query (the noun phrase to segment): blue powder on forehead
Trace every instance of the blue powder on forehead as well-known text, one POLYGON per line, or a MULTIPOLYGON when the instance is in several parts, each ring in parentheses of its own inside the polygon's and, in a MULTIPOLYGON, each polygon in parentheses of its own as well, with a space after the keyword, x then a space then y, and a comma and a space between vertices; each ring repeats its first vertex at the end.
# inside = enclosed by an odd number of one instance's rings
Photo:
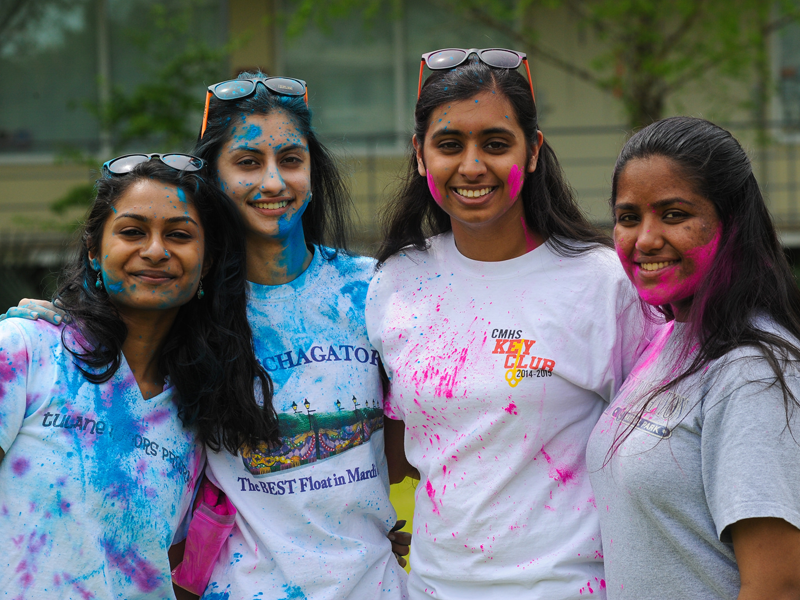
POLYGON ((251 123, 246 131, 243 135, 243 139, 248 140, 253 140, 258 137, 262 135, 262 129, 258 126, 251 123))

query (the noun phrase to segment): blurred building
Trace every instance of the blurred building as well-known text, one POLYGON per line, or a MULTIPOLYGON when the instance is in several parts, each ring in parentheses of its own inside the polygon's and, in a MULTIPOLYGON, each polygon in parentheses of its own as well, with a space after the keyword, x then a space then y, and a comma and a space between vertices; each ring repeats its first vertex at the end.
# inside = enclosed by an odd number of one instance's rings
MULTIPOLYGON (((111 114, 100 115, 91 107, 128 97, 160 76, 161 93, 170 79, 163 67, 177 56, 199 61, 195 71, 173 71, 175 87, 192 100, 173 117, 190 133, 198 129, 206 86, 250 68, 306 79, 317 130, 347 165, 364 248, 377 238, 376 215, 406 164, 421 52, 444 47, 516 47, 496 31, 458 17, 424 0, 398 0, 395 14, 377 14, 366 28, 360 14, 312 27, 295 36, 287 32, 287 16, 298 4, 285 0, 28 0, 40 7, 0 31, 0 311, 23 295, 44 293, 53 282, 49 274, 61 265, 83 207, 64 198, 95 180, 101 161, 129 151, 187 151, 193 138, 156 134, 147 139, 120 140, 111 114), (207 48, 225 49, 222 58, 198 59, 207 48), (61 199, 62 211, 56 213, 51 206, 61 199)), ((769 112, 771 144, 758 147, 755 126, 740 100, 752 94, 749 85, 717 94, 712 81, 690 88, 668 112, 702 116, 726 123, 750 150, 787 247, 800 247, 800 154, 800 28, 792 24, 775 37, 771 57, 777 91, 769 112)), ((557 152, 584 208, 598 224, 611 224, 607 201, 614 159, 628 133, 618 99, 532 56, 531 65, 543 132, 557 152)), ((573 61, 592 54, 600 43, 574 24, 565 9, 537 13, 536 18, 548 20, 541 43, 573 61)))

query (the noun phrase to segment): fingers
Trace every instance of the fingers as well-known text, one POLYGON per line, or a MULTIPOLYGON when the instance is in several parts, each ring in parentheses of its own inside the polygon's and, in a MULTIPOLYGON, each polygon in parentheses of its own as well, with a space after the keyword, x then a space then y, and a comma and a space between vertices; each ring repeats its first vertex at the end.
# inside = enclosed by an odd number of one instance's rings
POLYGON ((34 319, 41 318, 51 323, 56 325, 60 324, 66 315, 65 311, 47 300, 30 299, 24 298, 19 303, 16 309, 10 309, 7 313, 9 317, 13 316, 23 318, 34 319), (13 310, 15 310, 15 314, 11 314, 13 310))
POLYGON ((40 316, 38 311, 35 311, 28 308, 12 307, 7 310, 7 312, 2 315, 2 319, 13 318, 24 318, 30 320, 37 320, 40 316))
POLYGON ((412 537, 409 532, 398 531, 407 524, 405 520, 399 520, 390 531, 387 536, 391 543, 393 552, 399 565, 404 568, 407 564, 407 560, 403 557, 409 554, 410 550, 410 545, 412 537))
POLYGON ((411 542, 411 534, 407 532, 397 532, 389 534, 389 538, 392 542, 392 545, 395 552, 400 552, 400 549, 405 549, 405 551, 400 553, 406 555, 411 542))
POLYGON ((406 520, 398 520, 394 526, 390 529, 390 533, 398 531, 402 529, 406 524, 406 520))

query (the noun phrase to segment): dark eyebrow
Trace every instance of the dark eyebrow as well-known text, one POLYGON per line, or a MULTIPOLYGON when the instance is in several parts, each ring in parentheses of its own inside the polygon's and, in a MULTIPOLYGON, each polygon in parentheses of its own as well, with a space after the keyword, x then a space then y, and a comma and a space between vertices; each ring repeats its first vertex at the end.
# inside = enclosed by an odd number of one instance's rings
POLYGON ((295 143, 293 144, 288 144, 280 147, 275 153, 280 154, 293 151, 300 150, 304 152, 309 152, 306 146, 302 144, 295 143))
MULTIPOLYGON (((500 127, 491 128, 485 129, 479 132, 481 136, 499 135, 507 135, 511 137, 517 137, 511 129, 500 127)), ((465 136, 462 130, 451 129, 446 127, 435 132, 431 135, 431 139, 436 139, 445 135, 465 136)))
MULTIPOLYGON (((674 204, 683 204, 694 207, 696 205, 689 201, 679 197, 669 198, 657 201, 648 206, 656 208, 662 208, 674 204)), ((613 210, 635 210, 640 206, 632 203, 616 203, 613 210)))
POLYGON ((264 153, 263 151, 257 148, 244 144, 239 146, 234 147, 229 151, 247 151, 263 155, 264 153))
MULTIPOLYGON (((136 214, 132 213, 124 213, 117 216, 114 220, 118 220, 122 218, 129 218, 145 223, 149 222, 149 218, 143 215, 136 214)), ((166 219, 166 223, 186 222, 190 222, 196 226, 199 225, 189 215, 185 215, 183 216, 177 216, 166 219)))

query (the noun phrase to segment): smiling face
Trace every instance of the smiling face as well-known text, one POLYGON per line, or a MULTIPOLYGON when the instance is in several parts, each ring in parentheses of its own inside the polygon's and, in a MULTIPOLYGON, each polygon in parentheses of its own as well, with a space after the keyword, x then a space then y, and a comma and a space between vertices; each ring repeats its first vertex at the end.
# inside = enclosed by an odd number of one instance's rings
POLYGON ((697 193, 673 160, 661 156, 654 156, 647 158, 630 160, 618 177, 614 235, 616 249, 625 270, 643 300, 654 305, 670 305, 678 321, 686 320, 691 304, 691 300, 701 282, 708 272, 715 257, 721 234, 721 224, 712 201, 697 193))
POLYGON ((272 241, 303 237, 301 218, 311 198, 310 159, 307 140, 301 133, 288 113, 278 109, 266 115, 260 114, 243 115, 240 121, 232 127, 232 137, 224 145, 217 160, 217 169, 221 187, 236 204, 244 219, 249 242, 259 239, 272 241))
POLYGON ((539 131, 536 147, 529 150, 524 133, 517 121, 512 105, 503 94, 483 92, 470 99, 440 106, 432 112, 423 147, 414 139, 419 173, 427 178, 432 197, 450 217, 456 242, 463 254, 471 239, 479 239, 482 246, 487 247, 494 244, 520 246, 522 251, 510 251, 517 256, 529 250, 522 203, 518 201, 526 173, 535 171, 542 138, 539 131))
POLYGON ((181 189, 153 180, 143 179, 131 185, 117 200, 103 228, 99 252, 88 252, 95 270, 100 270, 105 289, 111 301, 123 316, 134 311, 175 310, 191 300, 197 289, 203 271, 204 237, 197 211, 181 189))

